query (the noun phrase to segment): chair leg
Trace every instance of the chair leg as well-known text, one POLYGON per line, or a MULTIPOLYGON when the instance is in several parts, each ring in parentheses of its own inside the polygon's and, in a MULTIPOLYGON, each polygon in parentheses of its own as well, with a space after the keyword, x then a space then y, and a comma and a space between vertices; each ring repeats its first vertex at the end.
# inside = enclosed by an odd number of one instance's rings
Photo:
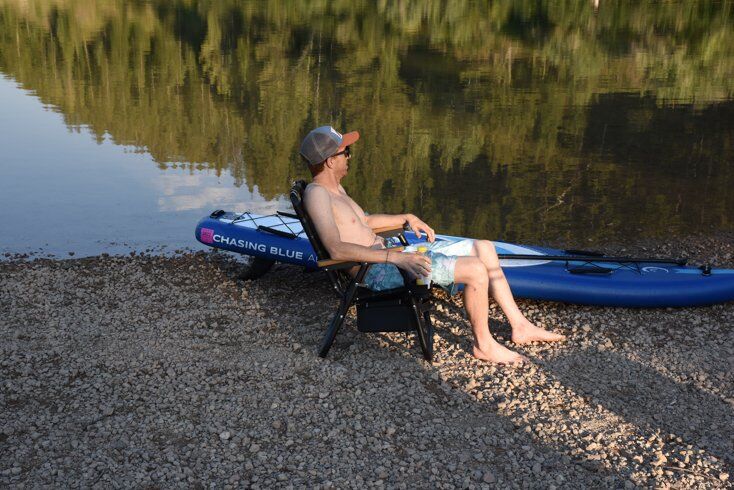
POLYGON ((325 334, 319 347, 319 356, 325 358, 329 351, 339 329, 343 323, 349 308, 352 304, 358 285, 363 279, 370 264, 363 264, 354 279, 349 286, 325 334))
POLYGON ((431 363, 433 359, 434 349, 434 328, 430 314, 427 310, 423 313, 424 317, 424 323, 426 327, 427 339, 427 355, 426 360, 431 363))
POLYGON ((429 313, 426 311, 422 311, 416 299, 411 297, 412 306, 415 317, 417 328, 417 333, 420 346, 425 360, 432 363, 433 353, 433 328, 429 313))
POLYGON ((323 358, 326 357, 335 339, 337 333, 342 324, 343 324, 348 306, 344 308, 344 301, 342 301, 337 311, 332 319, 319 347, 319 351, 318 355, 323 358))

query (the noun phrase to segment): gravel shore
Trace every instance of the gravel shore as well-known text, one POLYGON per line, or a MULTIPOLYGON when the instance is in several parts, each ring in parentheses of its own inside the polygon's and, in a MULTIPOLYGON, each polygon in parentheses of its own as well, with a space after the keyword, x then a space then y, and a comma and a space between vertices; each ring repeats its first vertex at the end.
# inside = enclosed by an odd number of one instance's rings
MULTIPOLYGON (((280 264, 256 282, 237 279, 242 265, 224 253, 195 252, 173 257, 135 256, 0 262, 0 487, 121 488, 135 487, 492 488, 635 488, 640 487, 727 488, 734 478, 734 303, 689 309, 624 309, 519 301, 528 318, 569 336, 565 344, 532 346, 518 349, 532 359, 531 366, 504 369, 477 361, 470 356, 471 334, 459 298, 436 293, 436 361, 430 365, 423 361, 412 334, 358 334, 350 317, 325 361, 314 353, 337 301, 322 275, 280 264)), ((662 244, 639 244, 636 251, 712 258, 716 265, 734 267, 734 240, 727 236, 662 244)), ((509 328, 496 305, 490 311, 492 330, 509 344, 509 328)))

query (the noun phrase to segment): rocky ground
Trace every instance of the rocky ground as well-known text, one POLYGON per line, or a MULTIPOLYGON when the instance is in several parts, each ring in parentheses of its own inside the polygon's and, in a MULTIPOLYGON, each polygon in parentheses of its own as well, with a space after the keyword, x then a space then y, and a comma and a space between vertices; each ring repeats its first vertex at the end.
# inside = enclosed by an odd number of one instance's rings
MULTIPOLYGON (((237 280, 241 265, 225 254, 200 252, 174 257, 141 256, 29 261, 7 258, 0 266, 0 487, 166 487, 463 488, 508 487, 555 488, 633 488, 637 487, 722 488, 731 486, 734 457, 734 303, 701 308, 636 310, 521 301, 520 306, 531 319, 570 336, 565 344, 520 348, 534 362, 524 368, 502 368, 475 361, 470 354, 470 332, 459 298, 436 293, 437 359, 432 366, 423 361, 412 334, 358 334, 351 317, 325 361, 314 353, 337 300, 320 274, 280 265, 258 281, 237 280)), ((673 244, 639 245, 636 251, 705 257, 715 250, 714 263, 734 267, 733 237, 710 239, 693 238, 673 244)), ((490 312, 495 334, 509 344, 509 329, 497 307, 490 312)))

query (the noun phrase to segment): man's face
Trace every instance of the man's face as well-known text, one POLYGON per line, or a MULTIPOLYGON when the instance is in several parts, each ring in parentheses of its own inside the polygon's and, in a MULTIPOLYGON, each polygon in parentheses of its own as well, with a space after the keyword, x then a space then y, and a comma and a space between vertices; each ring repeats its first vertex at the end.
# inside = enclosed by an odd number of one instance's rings
POLYGON ((331 157, 333 163, 333 167, 334 171, 342 176, 346 175, 348 171, 348 161, 351 157, 349 145, 345 149, 337 153, 331 157))

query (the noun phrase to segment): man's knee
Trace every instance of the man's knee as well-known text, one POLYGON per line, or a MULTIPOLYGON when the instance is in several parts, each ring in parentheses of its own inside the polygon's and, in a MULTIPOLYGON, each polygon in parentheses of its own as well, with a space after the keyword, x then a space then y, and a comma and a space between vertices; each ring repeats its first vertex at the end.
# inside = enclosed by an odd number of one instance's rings
POLYGON ((476 246, 481 250, 488 253, 495 254, 496 254, 496 250, 494 245, 491 241, 487 240, 477 240, 476 242, 476 246))
POLYGON ((478 286, 483 285, 488 285, 489 281, 488 274, 487 270, 483 263, 479 260, 473 260, 471 264, 469 269, 470 277, 472 283, 478 286))
POLYGON ((493 281, 504 277, 504 273, 499 263, 499 259, 494 245, 491 241, 485 240, 477 240, 475 246, 481 251, 485 261, 490 260, 486 263, 489 279, 493 281))

